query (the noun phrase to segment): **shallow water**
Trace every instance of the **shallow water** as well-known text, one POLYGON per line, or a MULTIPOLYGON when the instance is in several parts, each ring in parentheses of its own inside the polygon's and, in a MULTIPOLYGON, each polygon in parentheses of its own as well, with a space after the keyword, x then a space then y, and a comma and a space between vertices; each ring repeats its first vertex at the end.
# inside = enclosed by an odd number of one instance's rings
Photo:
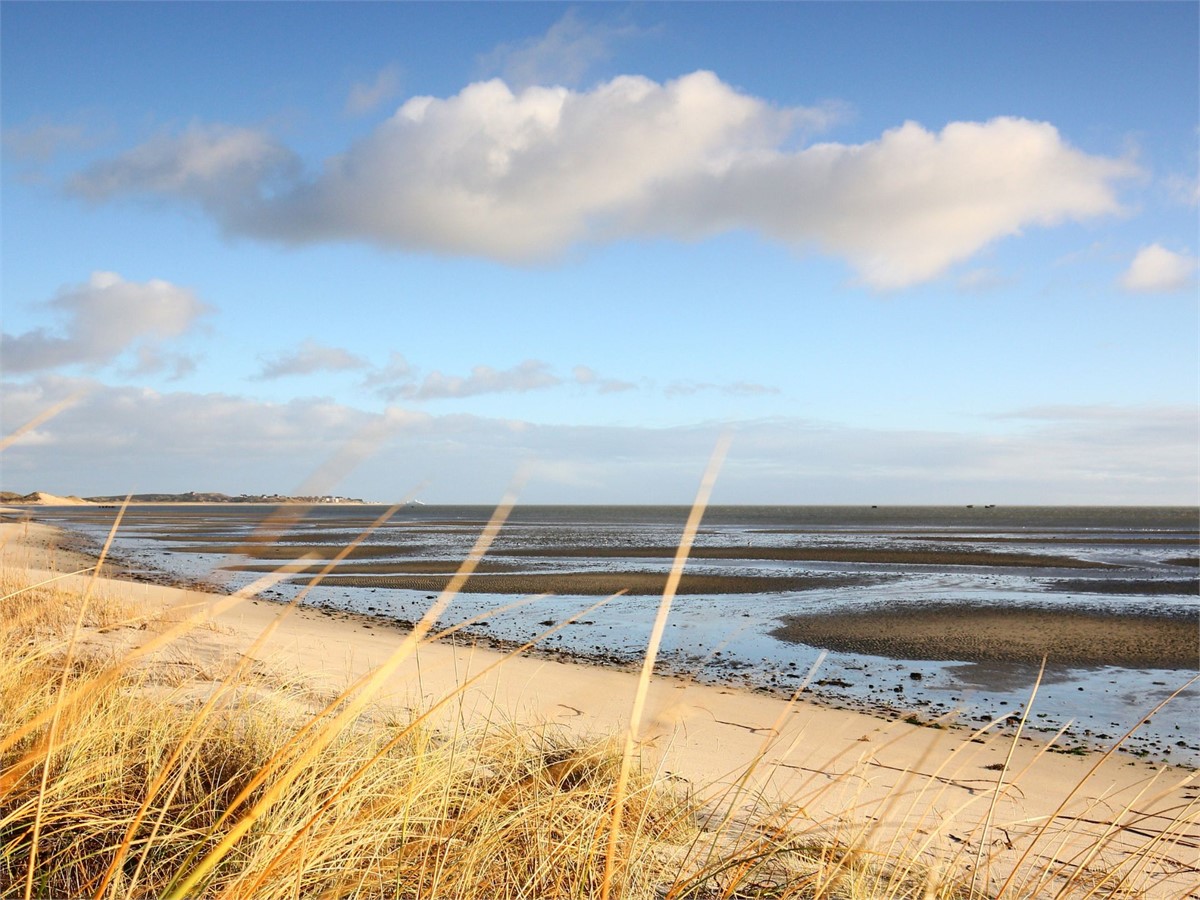
MULTIPOLYGON (((687 595, 676 598, 660 656, 661 668, 709 681, 740 684, 789 693, 810 677, 809 690, 827 703, 915 712, 924 719, 957 711, 960 720, 975 722, 1023 708, 1037 678, 1037 665, 1022 661, 910 660, 828 651, 771 636, 783 617, 815 613, 942 604, 1092 610, 1200 621, 1196 584, 1199 516, 1195 508, 718 507, 708 511, 695 546, 733 557, 691 559, 686 572, 745 578, 748 593, 687 595), (814 586, 796 591, 754 591, 753 578, 804 575, 814 586), (854 551, 852 560, 779 558, 803 550, 803 556, 838 556, 833 550, 854 551), (1001 563, 983 554, 1021 555, 1001 563)), ((359 537, 385 508, 329 505, 307 509, 215 505, 134 507, 127 512, 114 547, 127 566, 237 588, 260 575, 218 568, 231 563, 272 568, 279 560, 206 551, 234 549, 276 555, 316 550, 327 556, 359 537)), ((688 511, 678 507, 517 507, 486 558, 532 577, 553 573, 666 572, 688 511)), ((429 608, 430 589, 378 587, 378 564, 420 562, 424 570, 455 571, 493 510, 489 507, 405 507, 365 537, 353 582, 318 587, 307 600, 315 604, 409 622, 429 608)), ((1101 745, 1112 742, 1194 674, 1196 669, 1061 665, 1050 661, 1029 716, 1033 727, 1051 732, 1065 725, 1078 741, 1101 745)), ((621 596, 544 639, 545 648, 609 662, 640 660, 658 604, 657 596, 621 596)), ((471 633, 507 641, 524 641, 603 598, 565 595, 536 599, 516 611, 495 612, 520 598, 494 592, 459 595, 442 618, 443 625, 483 616, 471 633)), ((1200 687, 1192 685, 1127 742, 1130 750, 1173 761, 1200 765, 1200 687)), ((67 507, 36 509, 37 518, 71 528, 101 542, 116 515, 115 509, 67 507)), ((301 576, 272 588, 271 599, 289 600, 308 580, 301 576)))

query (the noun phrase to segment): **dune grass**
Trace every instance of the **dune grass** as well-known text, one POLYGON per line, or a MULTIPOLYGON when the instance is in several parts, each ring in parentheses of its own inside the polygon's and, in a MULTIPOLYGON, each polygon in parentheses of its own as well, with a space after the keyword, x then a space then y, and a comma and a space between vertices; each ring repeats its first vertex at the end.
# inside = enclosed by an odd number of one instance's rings
MULTIPOLYGON (((983 842, 967 861, 940 859, 918 840, 875 843, 851 809, 836 821, 811 822, 802 808, 753 795, 748 786, 770 743, 725 787, 686 784, 640 764, 637 727, 655 656, 652 643, 627 732, 593 737, 494 720, 474 727, 421 710, 388 709, 374 702, 374 689, 402 656, 431 638, 439 609, 473 572, 504 520, 503 504, 452 582, 385 664, 331 698, 315 699, 298 686, 251 671, 245 660, 195 679, 158 664, 200 620, 165 617, 120 593, 62 580, 32 583, 22 568, 3 570, 0 580, 0 898, 226 897, 231 898, 613 898, 621 900, 876 900, 966 900, 978 897, 1138 897, 1154 883, 1148 863, 1175 838, 1170 832, 1149 834, 1142 848, 1103 865, 1096 852, 1076 866, 1043 864, 1018 878, 984 879, 983 842), (91 639, 117 628, 140 637, 136 647, 119 653, 91 639)), ((685 535, 671 578, 677 584, 689 542, 685 535)), ((655 633, 660 634, 671 604, 669 583, 655 633)), ((1047 840, 1062 841, 1059 825, 1047 840)), ((432 706, 456 703, 452 694, 432 706)))
POLYGON ((139 623, 154 633, 168 627, 115 595, 92 597, 53 584, 21 585, 18 572, 5 571, 0 627, 0 897, 227 897, 566 898, 867 897, 965 897, 952 885, 939 887, 835 842, 807 843, 790 831, 784 814, 763 814, 752 826, 720 822, 676 782, 645 770, 614 737, 590 739, 500 722, 448 733, 431 728, 423 714, 365 706, 333 734, 326 728, 351 705, 348 695, 320 710, 297 691, 239 672, 228 673, 199 696, 152 667, 82 649, 79 635, 139 623))

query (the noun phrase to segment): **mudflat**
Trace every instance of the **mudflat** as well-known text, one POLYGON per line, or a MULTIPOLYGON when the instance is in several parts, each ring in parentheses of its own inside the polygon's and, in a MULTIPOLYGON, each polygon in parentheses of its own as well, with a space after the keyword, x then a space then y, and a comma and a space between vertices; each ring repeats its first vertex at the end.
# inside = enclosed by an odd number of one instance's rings
MULTIPOLYGON (((765 547, 694 546, 688 556, 694 559, 730 559, 818 562, 972 566, 1097 569, 1110 568, 1109 564, 1067 556, 961 549, 916 549, 830 546, 765 547)), ((676 548, 663 546, 634 546, 600 547, 581 546, 507 551, 514 555, 534 555, 548 557, 644 557, 653 558, 674 557, 676 548)))
POLYGON ((1040 662, 1044 655, 1053 663, 1083 666, 1107 665, 1195 670, 1200 659, 1200 629, 1194 615, 1139 615, 1059 608, 989 607, 965 604, 928 604, 789 617, 771 635, 784 640, 840 651, 910 659, 1024 662, 1040 662))
MULTIPOLYGON (((603 596, 624 592, 633 595, 661 595, 666 585, 667 572, 618 571, 614 572, 527 573, 517 574, 475 574, 460 588, 460 592, 526 595, 549 593, 584 596, 603 596)), ((718 594, 754 594, 767 592, 824 589, 867 583, 868 579, 852 576, 799 575, 788 576, 684 574, 677 590, 679 595, 718 594)), ((445 589, 451 580, 451 575, 429 576, 363 576, 334 574, 326 577, 322 583, 328 587, 367 587, 402 589, 435 592, 445 589)))

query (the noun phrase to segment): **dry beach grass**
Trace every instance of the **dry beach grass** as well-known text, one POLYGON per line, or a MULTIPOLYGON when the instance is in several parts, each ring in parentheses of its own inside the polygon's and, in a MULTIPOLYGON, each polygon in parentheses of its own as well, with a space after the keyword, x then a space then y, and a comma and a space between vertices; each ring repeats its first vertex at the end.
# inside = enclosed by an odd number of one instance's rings
MULTIPOLYGON (((369 627, 369 621, 255 600, 253 590, 225 598, 92 577, 94 561, 58 549, 49 529, 9 523, 4 528, 0 651, 0 897, 89 897, 716 898, 1190 897, 1200 893, 1198 796, 1195 772, 1101 755, 1071 756, 985 725, 974 731, 926 728, 742 692, 599 668, 447 644, 428 615, 410 631, 369 627)), ((494 523, 433 608, 463 588, 500 525, 494 523)))

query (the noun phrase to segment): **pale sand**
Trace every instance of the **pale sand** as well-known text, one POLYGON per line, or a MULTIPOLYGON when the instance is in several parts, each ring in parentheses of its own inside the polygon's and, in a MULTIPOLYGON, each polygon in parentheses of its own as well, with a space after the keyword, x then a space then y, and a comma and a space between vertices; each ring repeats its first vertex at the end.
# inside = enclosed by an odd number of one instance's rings
MULTIPOLYGON (((655 677, 639 734, 644 763, 685 780, 703 796, 744 808, 759 794, 766 799, 760 810, 802 809, 795 824, 810 834, 862 835, 880 847, 932 853, 965 872, 983 838, 994 883, 1016 863, 1040 827, 1050 824, 1025 861, 1039 869, 1048 860, 1113 863, 1156 833, 1170 834, 1148 866, 1156 897, 1200 897, 1200 784, 1194 771, 1135 761, 1119 754, 1076 756, 1045 752, 1042 743, 990 732, 975 740, 966 729, 941 730, 739 690, 655 677), (994 768, 1013 755, 987 830, 984 826, 1001 775, 994 768), (1096 861, 1089 856, 1101 836, 1106 844, 1096 861)), ((358 676, 393 659, 406 633, 366 617, 302 607, 281 618, 280 605, 252 599, 220 611, 231 599, 152 585, 106 581, 102 587, 141 602, 151 611, 170 610, 172 620, 193 614, 205 625, 189 632, 170 653, 169 665, 193 665, 198 677, 192 688, 201 692, 269 626, 278 626, 252 667, 260 678, 305 686, 314 698, 328 698, 358 676)), ((388 676, 374 706, 427 707, 458 689, 466 680, 501 662, 442 711, 440 722, 448 729, 456 722, 507 721, 590 736, 624 734, 639 679, 635 673, 528 656, 506 658, 496 651, 437 642, 422 646, 388 676)), ((43 526, 1 524, 0 561, 31 568, 82 561, 51 549, 54 531, 43 526)), ((85 645, 121 651, 145 641, 147 633, 132 627, 85 635, 85 645)))

